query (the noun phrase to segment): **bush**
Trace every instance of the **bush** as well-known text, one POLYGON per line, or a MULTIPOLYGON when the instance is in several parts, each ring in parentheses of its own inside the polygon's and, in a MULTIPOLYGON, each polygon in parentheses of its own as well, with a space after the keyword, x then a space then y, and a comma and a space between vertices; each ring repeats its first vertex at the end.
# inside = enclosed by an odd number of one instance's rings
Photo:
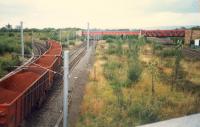
POLYGON ((44 40, 45 41, 49 39, 46 37, 40 37, 40 40, 44 40))
POLYGON ((112 38, 107 38, 106 41, 107 43, 111 43, 114 42, 112 38))
POLYGON ((117 78, 116 74, 114 72, 115 69, 119 69, 123 66, 119 63, 115 62, 111 61, 113 62, 109 62, 104 65, 104 75, 107 79, 111 81, 115 79, 116 78, 117 78))
POLYGON ((115 43, 109 43, 109 47, 108 48, 107 53, 111 55, 111 54, 122 55, 123 52, 122 43, 123 42, 119 41, 115 43))
POLYGON ((112 43, 109 43, 109 44, 108 48, 107 53, 111 55, 112 54, 116 54, 117 53, 117 49, 116 46, 117 48, 116 44, 112 43))
POLYGON ((14 69, 16 67, 12 67, 15 66, 20 65, 21 62, 20 61, 18 56, 14 55, 6 54, 1 60, 0 58, 1 67, 2 71, 10 71, 14 69))
POLYGON ((130 83, 133 82, 135 83, 139 81, 141 73, 142 73, 142 68, 139 62, 136 62, 134 63, 129 66, 128 73, 128 78, 130 81, 130 83))
POLYGON ((11 37, 15 36, 14 33, 9 33, 9 35, 7 36, 11 37))
POLYGON ((69 45, 75 45, 75 42, 71 40, 70 42, 69 40, 69 45))
POLYGON ((103 40, 112 39, 116 39, 118 37, 111 35, 105 35, 101 38, 103 38, 103 40))
POLYGON ((17 41, 11 38, 0 38, 1 39, 0 44, 0 54, 2 54, 6 52, 13 52, 17 50, 19 43, 18 45, 17 41))
POLYGON ((171 57, 176 56, 176 50, 172 49, 170 50, 162 50, 164 51, 160 52, 160 56, 163 57, 171 57))
POLYGON ((162 50, 163 48, 164 47, 160 44, 156 43, 154 46, 154 49, 157 50, 162 50))
POLYGON ((139 123, 140 124, 144 124, 158 121, 159 119, 158 110, 160 109, 157 107, 154 106, 156 105, 146 105, 139 102, 138 102, 134 104, 133 105, 129 110, 128 114, 130 118, 131 117, 137 119, 137 120, 139 123))

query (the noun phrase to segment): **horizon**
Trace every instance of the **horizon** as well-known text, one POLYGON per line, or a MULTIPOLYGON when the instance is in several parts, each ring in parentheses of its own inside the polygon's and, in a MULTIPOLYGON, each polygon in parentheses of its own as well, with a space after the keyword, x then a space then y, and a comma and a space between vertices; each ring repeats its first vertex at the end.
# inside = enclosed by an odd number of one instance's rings
POLYGON ((108 1, 104 0, 100 1, 96 0, 88 0, 82 1, 76 0, 72 1, 68 0, 60 0, 54 1, 42 0, 44 1, 36 0, 32 0, 28 1, 24 0, 9 0, 5 1, 0 1, 0 27, 2 27, 9 23, 14 27, 20 24, 20 20, 24 22, 24 27, 31 28, 46 28, 50 27, 55 28, 66 28, 73 27, 85 29, 89 21, 91 28, 104 29, 139 29, 157 27, 189 26, 196 26, 200 25, 200 4, 199 0, 185 0, 184 2, 181 0, 165 0, 161 1, 157 0, 139 0, 141 1, 133 0, 112 0, 108 1))
MULTIPOLYGON (((125 30, 123 29, 128 30, 143 30, 141 29, 148 30, 165 30, 180 29, 182 28, 189 29, 193 27, 200 27, 200 25, 186 25, 184 26, 159 26, 151 27, 135 28, 90 28, 90 30, 125 30)), ((47 29, 76 29, 87 30, 87 28, 73 27, 60 27, 62 28, 48 27, 49 26, 41 28, 33 27, 28 27, 24 26, 24 29, 40 29, 38 30, 47 29)), ((6 27, 6 25, 11 25, 12 27, 12 29, 18 29, 17 27, 21 26, 19 25, 15 25, 8 23, 7 24, 3 24, 0 28, 6 27)))

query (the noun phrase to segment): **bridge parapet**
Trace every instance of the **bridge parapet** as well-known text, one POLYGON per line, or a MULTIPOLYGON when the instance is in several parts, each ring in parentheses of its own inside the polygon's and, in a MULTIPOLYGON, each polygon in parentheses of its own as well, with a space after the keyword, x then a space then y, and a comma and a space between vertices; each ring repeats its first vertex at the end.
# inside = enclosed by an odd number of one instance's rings
POLYGON ((141 33, 143 35, 146 37, 184 37, 185 35, 185 30, 142 30, 141 33))
MULTIPOLYGON (((90 36, 96 36, 101 35, 99 36, 106 35, 112 35, 116 36, 127 35, 140 35, 140 33, 146 37, 184 37, 185 35, 185 30, 143 30, 139 31, 90 31, 90 36)), ((83 30, 82 35, 86 36, 84 35, 87 35, 87 33, 88 32, 84 31, 83 30)))

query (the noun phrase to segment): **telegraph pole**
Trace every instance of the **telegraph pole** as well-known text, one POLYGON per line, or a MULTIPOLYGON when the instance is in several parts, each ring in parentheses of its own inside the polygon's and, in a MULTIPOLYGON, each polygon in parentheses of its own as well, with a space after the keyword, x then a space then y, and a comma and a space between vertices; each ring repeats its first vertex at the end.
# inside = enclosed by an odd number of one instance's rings
POLYGON ((89 22, 88 21, 87 28, 87 50, 89 50, 89 46, 90 34, 89 26, 89 22))
POLYGON ((77 30, 75 33, 75 41, 77 44, 77 30))
POLYGON ((22 21, 20 22, 21 26, 20 29, 21 27, 21 50, 22 58, 24 58, 24 45, 23 32, 23 22, 22 21))
POLYGON ((140 28, 139 37, 138 35, 139 39, 142 35, 142 30, 140 28))
POLYGON ((63 127, 67 127, 68 110, 68 87, 69 83, 68 85, 69 81, 68 82, 69 78, 68 80, 69 70, 69 51, 64 51, 64 80, 63 78, 64 84, 64 90, 63 105, 63 116, 64 114, 63 119, 63 127))
POLYGON ((62 44, 61 39, 62 41, 62 32, 60 28, 60 44, 62 44))
POLYGON ((33 39, 33 30, 32 32, 32 40, 31 38, 32 42, 32 55, 33 53, 34 49, 34 45, 33 42, 34 44, 33 39))

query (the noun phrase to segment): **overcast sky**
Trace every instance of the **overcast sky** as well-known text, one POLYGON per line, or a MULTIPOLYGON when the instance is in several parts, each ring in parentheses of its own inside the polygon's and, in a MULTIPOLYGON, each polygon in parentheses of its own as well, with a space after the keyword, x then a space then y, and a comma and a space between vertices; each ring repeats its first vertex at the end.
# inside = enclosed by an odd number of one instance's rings
POLYGON ((199 0, 0 0, 0 27, 8 23, 12 24, 14 26, 18 24, 21 20, 24 21, 24 27, 35 27, 39 28, 50 27, 54 27, 58 28, 63 27, 76 27, 85 28, 88 21, 90 22, 92 28, 139 28, 159 26, 166 26, 189 25, 200 25, 200 4, 199 0))

